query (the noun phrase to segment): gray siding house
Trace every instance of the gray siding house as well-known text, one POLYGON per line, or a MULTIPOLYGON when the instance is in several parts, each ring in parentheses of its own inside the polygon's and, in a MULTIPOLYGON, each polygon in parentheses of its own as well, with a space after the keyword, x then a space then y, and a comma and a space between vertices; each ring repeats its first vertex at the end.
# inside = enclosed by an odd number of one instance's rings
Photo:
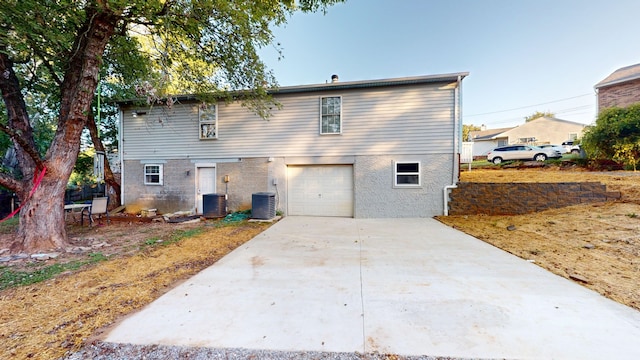
POLYGON ((130 102, 121 102, 121 140, 122 198, 128 212, 137 212, 145 208, 155 208, 160 213, 190 210, 202 213, 202 194, 227 194, 229 211, 251 209, 252 193, 270 192, 275 194, 276 208, 285 215, 335 216, 365 218, 388 217, 429 217, 443 214, 443 189, 458 182, 458 160, 461 144, 461 80, 469 74, 462 73, 364 81, 342 82, 279 88, 271 94, 283 107, 273 109, 271 117, 266 121, 235 102, 202 103, 189 96, 179 97, 179 101, 170 108, 163 106, 139 107, 130 102))

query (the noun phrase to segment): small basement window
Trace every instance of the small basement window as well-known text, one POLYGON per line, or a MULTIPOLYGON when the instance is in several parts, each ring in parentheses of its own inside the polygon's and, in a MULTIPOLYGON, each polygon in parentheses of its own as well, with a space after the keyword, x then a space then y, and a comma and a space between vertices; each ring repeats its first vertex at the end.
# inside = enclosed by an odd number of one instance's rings
POLYGON ((217 126, 217 106, 214 104, 202 103, 199 108, 199 137, 201 140, 212 139, 217 139, 218 135, 217 126))
POLYGON ((420 162, 395 162, 394 167, 394 187, 414 187, 421 186, 420 166, 420 162))
POLYGON ((144 185, 163 185, 163 165, 159 164, 144 164, 144 185))

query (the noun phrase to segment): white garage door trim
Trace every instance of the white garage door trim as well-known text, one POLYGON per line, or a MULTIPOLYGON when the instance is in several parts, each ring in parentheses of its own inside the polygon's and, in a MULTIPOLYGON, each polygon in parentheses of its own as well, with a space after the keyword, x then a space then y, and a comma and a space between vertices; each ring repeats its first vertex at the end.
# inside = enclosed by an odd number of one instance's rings
POLYGON ((288 187, 288 215, 311 216, 353 217, 354 188, 353 171, 353 165, 291 165, 287 167, 288 187))

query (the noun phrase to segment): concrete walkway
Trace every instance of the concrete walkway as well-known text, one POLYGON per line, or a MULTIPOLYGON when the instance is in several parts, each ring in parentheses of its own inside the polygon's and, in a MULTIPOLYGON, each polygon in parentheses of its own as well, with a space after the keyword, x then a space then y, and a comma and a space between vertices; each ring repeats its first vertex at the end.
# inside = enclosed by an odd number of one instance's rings
POLYGON ((125 320, 104 337, 105 342, 293 351, 372 352, 399 354, 478 358, 554 359, 640 359, 640 312, 607 299, 585 288, 431 219, 370 219, 287 217, 216 263, 125 320))

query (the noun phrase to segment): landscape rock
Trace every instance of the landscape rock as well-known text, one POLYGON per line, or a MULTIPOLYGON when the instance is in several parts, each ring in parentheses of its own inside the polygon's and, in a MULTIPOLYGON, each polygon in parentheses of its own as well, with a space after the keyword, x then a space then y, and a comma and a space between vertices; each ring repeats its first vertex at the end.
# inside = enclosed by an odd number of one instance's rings
POLYGON ((11 250, 7 248, 4 249, 0 249, 0 255, 7 253, 11 250))
POLYGON ((505 228, 509 231, 513 231, 516 230, 516 226, 514 225, 510 225, 505 228))
POLYGON ((67 248, 67 252, 75 254, 78 254, 90 251, 93 249, 90 247, 86 247, 78 246, 68 249, 67 248))
POLYGON ((197 218, 195 219, 182 222, 184 224, 198 223, 202 220, 199 218, 197 218))
POLYGON ((595 245, 591 244, 587 244, 583 246, 583 248, 588 249, 594 249, 595 247, 595 245))
POLYGON ((29 257, 32 259, 39 261, 43 261, 56 258, 61 254, 59 253, 42 253, 40 254, 33 254, 29 257))
POLYGON ((91 248, 96 249, 104 247, 110 247, 111 245, 105 242, 99 242, 101 243, 96 243, 91 245, 91 248))
POLYGON ((21 260, 29 258, 29 255, 27 254, 12 254, 14 255, 3 256, 5 257, 0 257, 0 262, 8 262, 12 261, 21 260))
POLYGON ((166 220, 178 217, 192 216, 196 213, 193 211, 177 211, 179 212, 172 213, 168 213, 163 215, 163 216, 166 220))

